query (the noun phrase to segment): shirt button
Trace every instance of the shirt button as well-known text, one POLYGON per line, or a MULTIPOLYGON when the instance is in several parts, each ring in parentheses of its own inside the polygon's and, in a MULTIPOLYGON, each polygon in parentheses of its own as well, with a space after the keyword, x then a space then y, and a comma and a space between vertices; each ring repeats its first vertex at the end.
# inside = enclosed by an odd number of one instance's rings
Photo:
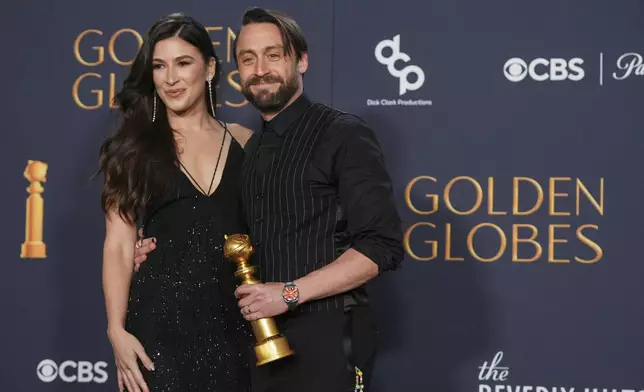
POLYGON ((263 198, 263 193, 258 193, 256 196, 257 199, 259 199, 263 198))
POLYGON ((260 217, 259 217, 255 219, 256 223, 258 223, 262 222, 263 219, 260 217))
POLYGON ((260 240, 261 241, 257 241, 256 246, 258 247, 262 245, 262 241, 260 240))

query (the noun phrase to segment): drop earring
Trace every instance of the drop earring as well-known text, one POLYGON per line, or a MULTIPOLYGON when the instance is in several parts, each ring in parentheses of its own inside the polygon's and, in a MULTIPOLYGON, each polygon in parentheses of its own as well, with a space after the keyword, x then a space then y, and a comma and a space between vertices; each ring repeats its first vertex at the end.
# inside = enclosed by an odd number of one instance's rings
POLYGON ((156 115, 157 103, 157 95, 155 91, 153 101, 153 111, 152 122, 155 122, 156 115))
POLYGON ((210 100, 211 112, 213 117, 215 117, 215 113, 213 101, 212 86, 212 79, 208 79, 209 96, 210 100))

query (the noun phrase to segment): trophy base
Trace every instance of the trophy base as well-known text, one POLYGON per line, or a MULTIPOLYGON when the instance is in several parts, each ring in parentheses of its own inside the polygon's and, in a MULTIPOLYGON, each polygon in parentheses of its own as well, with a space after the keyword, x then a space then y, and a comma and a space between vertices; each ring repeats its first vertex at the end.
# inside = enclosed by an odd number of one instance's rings
POLYGON ((264 342, 257 344, 254 348, 257 360, 256 365, 260 366, 294 354, 294 352, 290 347, 285 336, 277 336, 264 342))
POLYGON ((33 242, 23 243, 21 247, 21 253, 20 258, 46 258, 46 244, 42 242, 38 241, 39 242, 33 242))

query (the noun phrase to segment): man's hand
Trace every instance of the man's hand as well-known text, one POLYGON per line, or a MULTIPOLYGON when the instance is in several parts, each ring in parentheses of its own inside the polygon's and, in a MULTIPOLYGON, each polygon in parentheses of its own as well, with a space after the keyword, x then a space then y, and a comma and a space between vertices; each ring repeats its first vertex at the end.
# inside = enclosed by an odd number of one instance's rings
POLYGON ((241 299, 238 304, 245 319, 251 321, 263 318, 276 316, 286 312, 289 308, 281 295, 284 283, 267 283, 265 284, 259 284, 241 285, 235 292, 235 296, 241 299))
POLYGON ((156 238, 151 238, 143 239, 143 232, 140 228, 138 232, 139 236, 139 240, 135 243, 134 260, 134 270, 139 271, 141 265, 147 258, 147 254, 156 248, 156 238))

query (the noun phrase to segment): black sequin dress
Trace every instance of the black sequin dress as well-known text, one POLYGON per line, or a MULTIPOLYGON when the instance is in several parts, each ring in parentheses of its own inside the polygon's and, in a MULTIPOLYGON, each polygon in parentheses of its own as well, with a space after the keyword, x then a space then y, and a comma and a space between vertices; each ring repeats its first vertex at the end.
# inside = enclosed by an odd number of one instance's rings
POLYGON ((157 237, 157 247, 133 276, 126 320, 126 330, 138 338, 155 365, 155 372, 140 367, 151 392, 245 392, 250 390, 248 348, 252 346, 250 327, 241 315, 234 296, 237 281, 234 275, 235 265, 223 257, 224 234, 247 233, 241 211, 238 181, 244 154, 243 150, 233 137, 220 183, 211 197, 199 192, 184 173, 178 170, 175 184, 167 194, 157 200, 145 215, 144 224, 145 237, 157 237))

